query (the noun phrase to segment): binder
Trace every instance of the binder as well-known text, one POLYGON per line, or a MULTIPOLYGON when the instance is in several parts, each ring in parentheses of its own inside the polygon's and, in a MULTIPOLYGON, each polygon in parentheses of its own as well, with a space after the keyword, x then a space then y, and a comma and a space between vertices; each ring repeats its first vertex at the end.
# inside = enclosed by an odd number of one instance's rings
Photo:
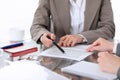
POLYGON ((38 48, 35 46, 24 45, 22 46, 21 46, 13 48, 7 49, 2 49, 9 54, 11 55, 9 56, 13 58, 14 57, 21 56, 32 53, 38 51, 38 48))

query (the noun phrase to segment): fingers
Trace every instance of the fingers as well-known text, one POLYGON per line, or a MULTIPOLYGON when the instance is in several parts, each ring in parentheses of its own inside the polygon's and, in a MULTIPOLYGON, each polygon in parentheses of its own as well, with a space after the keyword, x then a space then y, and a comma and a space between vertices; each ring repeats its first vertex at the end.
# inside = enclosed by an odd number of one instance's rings
MULTIPOLYGON (((68 35, 61 37, 59 41, 59 45, 62 46, 67 47, 67 44, 66 44, 69 40, 69 39, 68 35)), ((70 42, 69 41, 69 43, 70 43, 70 42)))
POLYGON ((106 51, 107 52, 102 52, 98 53, 98 57, 101 57, 106 56, 110 54, 112 53, 110 53, 106 51))
POLYGON ((91 52, 95 50, 95 49, 99 49, 99 47, 100 43, 97 41, 94 42, 94 43, 89 46, 86 50, 89 52, 91 52))
POLYGON ((102 38, 98 38, 97 40, 90 45, 87 49, 88 52, 91 52, 95 50, 95 46, 98 51, 100 46, 100 49, 102 44, 103 44, 104 39, 102 38))
POLYGON ((90 52, 94 52, 102 50, 101 49, 101 47, 99 46, 95 46, 93 47, 88 51, 90 52))
POLYGON ((65 36, 63 44, 63 46, 68 47, 71 45, 72 40, 70 39, 71 37, 72 36, 69 35, 65 36))
POLYGON ((108 52, 100 52, 99 54, 98 52, 98 57, 97 62, 99 63, 105 60, 103 59, 106 59, 107 55, 108 57, 110 53, 108 52))
POLYGON ((68 35, 61 37, 60 40, 58 44, 61 46, 67 47, 74 46, 79 42, 77 41, 81 38, 79 36, 73 35, 68 35))
POLYGON ((54 42, 55 38, 55 35, 51 33, 45 33, 47 38, 48 35, 54 42))
POLYGON ((68 35, 61 37, 58 43, 59 46, 63 46, 64 41, 67 37, 66 36, 68 35))
POLYGON ((52 45, 53 41, 51 41, 54 40, 55 40, 55 35, 51 33, 44 33, 42 37, 40 38, 42 38, 41 41, 46 47, 50 47, 52 45), (53 40, 47 39, 47 35, 48 36, 52 39, 53 40))
POLYGON ((104 55, 105 57, 105 52, 100 52, 99 54, 98 52, 98 57, 97 61, 98 63, 102 62, 104 55))

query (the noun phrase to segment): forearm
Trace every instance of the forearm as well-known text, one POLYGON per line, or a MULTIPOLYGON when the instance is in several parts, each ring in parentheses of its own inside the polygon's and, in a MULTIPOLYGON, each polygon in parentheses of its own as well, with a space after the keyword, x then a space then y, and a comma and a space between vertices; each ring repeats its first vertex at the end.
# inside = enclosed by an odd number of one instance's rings
MULTIPOLYGON (((40 42, 40 38, 43 33, 48 33, 49 31, 43 28, 38 27, 40 28, 38 28, 34 26, 34 28, 31 28, 31 33, 32 39, 38 43, 40 42)), ((37 26, 37 25, 36 24, 36 26, 37 26)))
POLYGON ((112 39, 114 36, 114 26, 112 27, 107 27, 109 28, 103 27, 99 29, 86 31, 80 34, 83 35, 87 40, 88 45, 89 44, 92 43, 100 37, 104 38, 105 39, 112 39), (110 30, 113 29, 112 31, 110 30))

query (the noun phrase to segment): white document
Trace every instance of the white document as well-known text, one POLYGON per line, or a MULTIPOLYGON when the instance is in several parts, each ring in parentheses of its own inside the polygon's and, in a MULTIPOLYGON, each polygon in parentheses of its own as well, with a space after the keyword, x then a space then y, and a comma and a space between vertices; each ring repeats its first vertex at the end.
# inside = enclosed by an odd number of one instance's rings
POLYGON ((114 80, 117 76, 114 74, 108 73, 101 71, 101 70, 98 65, 99 64, 84 61, 80 61, 82 62, 79 62, 70 66, 62 68, 61 70, 64 72, 70 73, 73 74, 80 76, 82 76, 90 78, 97 80, 114 80))
POLYGON ((62 58, 74 60, 80 61, 81 60, 92 54, 91 52, 87 52, 86 49, 88 46, 89 45, 76 45, 78 46, 70 47, 62 47, 62 48, 65 52, 66 53, 62 53, 56 46, 54 46, 40 53, 41 56, 53 57, 58 58, 62 58))
POLYGON ((8 66, 6 66, 0 69, 0 80, 69 80, 69 79, 52 71, 44 67, 30 61, 25 62, 27 61, 17 61, 19 62, 14 62, 12 63, 8 66))

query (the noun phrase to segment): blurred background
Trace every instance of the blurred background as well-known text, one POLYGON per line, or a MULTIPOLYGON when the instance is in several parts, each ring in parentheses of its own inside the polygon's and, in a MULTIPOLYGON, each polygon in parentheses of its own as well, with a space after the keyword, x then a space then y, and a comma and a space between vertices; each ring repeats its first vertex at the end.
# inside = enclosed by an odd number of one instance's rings
POLYGON ((0 0, 0 41, 3 42, 1 41, 5 41, 9 40, 9 32, 11 28, 16 28, 23 29, 25 30, 25 34, 24 39, 28 39, 31 38, 30 33, 30 29, 32 22, 35 11, 38 5, 39 0, 0 0))
MULTIPOLYGON (((0 0, 0 42, 7 41, 9 40, 9 30, 12 28, 18 28, 23 29, 25 30, 25 34, 24 39, 27 40, 25 39, 29 39, 31 38, 30 33, 30 29, 32 22, 35 11, 38 5, 39 0, 0 0)), ((116 34, 114 38, 114 39, 119 40, 120 40, 120 11, 119 6, 120 8, 119 3, 120 1, 118 0, 111 0, 114 13, 114 19, 116 27, 116 34)))

